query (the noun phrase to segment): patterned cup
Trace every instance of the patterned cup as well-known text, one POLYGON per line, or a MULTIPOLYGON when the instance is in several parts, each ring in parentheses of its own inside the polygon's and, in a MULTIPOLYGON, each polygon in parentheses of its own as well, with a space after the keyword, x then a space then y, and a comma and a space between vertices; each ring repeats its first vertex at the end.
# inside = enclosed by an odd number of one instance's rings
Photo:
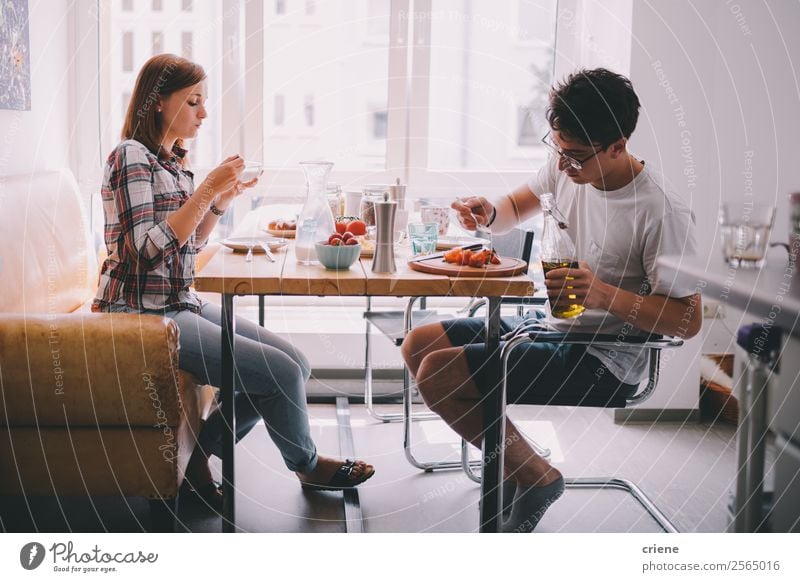
POLYGON ((446 234, 449 228, 450 214, 448 207, 442 206, 426 205, 428 206, 422 206, 420 210, 421 221, 424 223, 435 223, 437 226, 438 235, 442 236, 446 234))

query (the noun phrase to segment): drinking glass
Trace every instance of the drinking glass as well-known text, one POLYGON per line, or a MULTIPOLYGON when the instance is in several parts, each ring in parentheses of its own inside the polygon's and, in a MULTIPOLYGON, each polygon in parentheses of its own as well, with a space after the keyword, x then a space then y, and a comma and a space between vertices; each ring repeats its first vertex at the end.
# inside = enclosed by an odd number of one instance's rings
POLYGON ((408 226, 408 232, 413 254, 415 256, 431 254, 435 251, 437 239, 437 223, 410 223, 408 226))
POLYGON ((736 204, 732 203, 725 203, 720 206, 719 213, 719 221, 722 237, 722 246, 724 259, 730 266, 748 268, 761 268, 765 263, 765 256, 769 246, 770 232, 774 221, 775 207, 767 205, 760 205, 749 203, 736 204))

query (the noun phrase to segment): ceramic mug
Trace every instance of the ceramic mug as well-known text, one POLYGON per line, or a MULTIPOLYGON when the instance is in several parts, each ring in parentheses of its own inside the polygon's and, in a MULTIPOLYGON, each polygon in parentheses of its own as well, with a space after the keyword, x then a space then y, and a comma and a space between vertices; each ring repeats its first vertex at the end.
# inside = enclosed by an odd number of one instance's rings
POLYGON ((438 235, 442 236, 446 234, 449 228, 450 214, 450 208, 443 206, 426 205, 421 207, 420 212, 421 221, 424 223, 433 223, 437 225, 438 235))

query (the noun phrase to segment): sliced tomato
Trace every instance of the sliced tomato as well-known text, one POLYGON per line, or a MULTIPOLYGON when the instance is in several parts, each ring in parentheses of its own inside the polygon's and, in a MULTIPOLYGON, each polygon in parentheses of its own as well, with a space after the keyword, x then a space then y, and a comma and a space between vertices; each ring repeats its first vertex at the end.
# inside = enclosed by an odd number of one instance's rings
POLYGON ((451 263, 460 264, 461 259, 463 251, 460 247, 456 247, 444 253, 443 257, 446 262, 451 263))

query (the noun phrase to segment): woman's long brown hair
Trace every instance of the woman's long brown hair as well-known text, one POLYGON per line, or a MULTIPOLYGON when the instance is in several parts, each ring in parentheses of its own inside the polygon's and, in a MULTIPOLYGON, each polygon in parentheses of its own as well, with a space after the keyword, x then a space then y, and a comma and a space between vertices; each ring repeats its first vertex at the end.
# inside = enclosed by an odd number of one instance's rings
MULTIPOLYGON (((197 84, 207 77, 201 66, 181 57, 171 54, 162 54, 151 57, 144 65, 138 75, 125 118, 121 134, 122 139, 134 139, 143 144, 157 156, 171 155, 171 152, 161 152, 161 143, 165 130, 158 108, 160 98, 166 97, 175 92, 197 84)), ((175 144, 178 148, 183 149, 183 140, 178 139, 175 144)), ((181 163, 185 163, 182 156, 181 163)))

